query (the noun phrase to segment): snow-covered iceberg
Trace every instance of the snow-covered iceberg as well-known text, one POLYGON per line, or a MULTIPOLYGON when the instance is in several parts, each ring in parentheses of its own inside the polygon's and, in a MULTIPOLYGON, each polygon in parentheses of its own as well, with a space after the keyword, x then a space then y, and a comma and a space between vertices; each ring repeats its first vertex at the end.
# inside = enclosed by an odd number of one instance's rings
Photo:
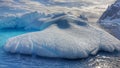
POLYGON ((99 24, 107 31, 116 37, 116 38, 120 39, 120 0, 117 0, 115 3, 108 7, 108 9, 104 12, 99 21, 99 24))
POLYGON ((37 28, 41 29, 41 31, 33 32, 29 33, 14 37, 10 38, 4 46, 5 51, 7 51, 13 53, 30 54, 31 54, 48 57, 52 57, 67 58, 73 59, 76 58, 84 58, 89 56, 90 55, 94 55, 99 51, 106 51, 111 52, 116 51, 120 51, 120 41, 105 31, 96 27, 93 26, 85 20, 75 16, 68 14, 59 14, 57 15, 49 18, 49 17, 44 19, 44 23, 40 24, 41 25, 37 28))
POLYGON ((85 1, 81 0, 69 0, 71 1, 65 0, 44 0, 46 1, 38 0, 0 0, 0 29, 10 29, 8 28, 16 29, 33 30, 37 30, 36 32, 32 32, 17 36, 8 39, 8 40, 4 46, 5 51, 11 52, 12 53, 31 54, 42 56, 51 57, 69 58, 73 59, 74 58, 82 58, 87 57, 90 55, 94 55, 99 51, 106 51, 111 52, 120 50, 120 41, 114 37, 110 34, 98 27, 95 23, 107 7, 107 5, 108 5, 115 1, 113 0, 102 1, 90 0, 85 1))

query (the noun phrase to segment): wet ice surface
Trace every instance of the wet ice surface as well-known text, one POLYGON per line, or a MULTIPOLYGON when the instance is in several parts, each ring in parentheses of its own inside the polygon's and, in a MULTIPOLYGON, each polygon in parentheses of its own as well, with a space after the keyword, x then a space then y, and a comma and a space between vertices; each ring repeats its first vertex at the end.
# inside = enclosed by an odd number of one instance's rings
POLYGON ((18 54, 12 54, 4 52, 3 48, 2 50, 2 45, 4 44, 7 39, 13 36, 19 35, 20 34, 27 33, 27 31, 19 30, 9 30, 5 29, 7 30, 0 30, 0 47, 1 45, 0 52, 0 68, 120 68, 120 54, 116 52, 113 53, 101 52, 95 56, 89 56, 88 58, 84 59, 77 59, 73 60, 67 59, 49 58, 42 57, 38 56, 22 55, 18 54))
POLYGON ((8 38, 18 35, 23 34, 28 32, 30 31, 26 31, 19 29, 15 30, 17 29, 0 29, 0 46, 1 46, 6 42, 8 38))

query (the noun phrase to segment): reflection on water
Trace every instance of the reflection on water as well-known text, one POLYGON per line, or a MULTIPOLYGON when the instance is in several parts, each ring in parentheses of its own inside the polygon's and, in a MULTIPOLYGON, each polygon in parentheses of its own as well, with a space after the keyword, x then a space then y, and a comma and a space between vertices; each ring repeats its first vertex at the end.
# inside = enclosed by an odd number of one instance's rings
POLYGON ((36 56, 24 55, 16 54, 12 54, 4 52, 3 48, 2 47, 2 46, 9 37, 10 39, 10 37, 22 34, 27 33, 27 31, 19 30, 9 30, 5 29, 7 30, 0 30, 0 47, 1 45, 0 52, 0 68, 120 68, 120 54, 116 52, 112 53, 113 54, 109 53, 101 52, 95 56, 90 56, 89 58, 83 59, 77 59, 73 60, 65 59, 52 58, 48 58, 36 56))
POLYGON ((90 62, 89 60, 89 65, 92 66, 94 66, 94 68, 120 68, 120 54, 115 52, 113 53, 102 52, 100 53, 99 54, 94 57, 96 58, 91 58, 90 62))

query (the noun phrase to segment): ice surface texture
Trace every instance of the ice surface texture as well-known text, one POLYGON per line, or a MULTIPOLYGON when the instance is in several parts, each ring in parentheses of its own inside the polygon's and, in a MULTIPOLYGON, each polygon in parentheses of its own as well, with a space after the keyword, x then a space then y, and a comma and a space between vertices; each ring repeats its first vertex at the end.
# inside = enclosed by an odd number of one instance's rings
MULTIPOLYGON (((88 23, 88 22, 77 17, 72 16, 72 15, 61 14, 54 17, 49 17, 42 19, 44 22, 38 27, 36 27, 42 31, 33 32, 29 33, 14 37, 10 38, 7 42, 4 47, 5 50, 12 53, 30 54, 31 54, 48 57, 68 58, 72 59, 77 58, 84 58, 89 56, 90 55, 94 55, 99 51, 105 51, 112 52, 116 50, 116 51, 120 51, 120 41, 108 33, 103 30, 93 26, 88 23)), ((36 26, 33 24, 31 24, 31 26, 36 26)), ((42 21, 40 19, 36 19, 38 20, 42 21)), ((34 22, 37 20, 32 21, 34 22)))

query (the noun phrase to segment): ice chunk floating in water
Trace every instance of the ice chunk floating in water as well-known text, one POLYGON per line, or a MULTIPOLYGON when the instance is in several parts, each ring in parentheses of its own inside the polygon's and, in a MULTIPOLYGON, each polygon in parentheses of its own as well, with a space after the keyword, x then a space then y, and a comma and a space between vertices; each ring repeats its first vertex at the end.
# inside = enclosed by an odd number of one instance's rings
POLYGON ((30 54, 35 54, 40 56, 51 57, 68 58, 72 59, 77 58, 84 58, 89 56, 90 55, 94 55, 99 51, 105 51, 112 52, 116 50, 117 51, 119 51, 120 49, 120 41, 108 33, 101 29, 94 27, 85 21, 82 20, 82 19, 69 15, 63 15, 61 16, 47 20, 48 21, 44 23, 38 28, 42 28, 42 31, 34 32, 29 33, 14 37, 10 38, 7 42, 4 47, 5 51, 7 51, 13 53, 30 54))

